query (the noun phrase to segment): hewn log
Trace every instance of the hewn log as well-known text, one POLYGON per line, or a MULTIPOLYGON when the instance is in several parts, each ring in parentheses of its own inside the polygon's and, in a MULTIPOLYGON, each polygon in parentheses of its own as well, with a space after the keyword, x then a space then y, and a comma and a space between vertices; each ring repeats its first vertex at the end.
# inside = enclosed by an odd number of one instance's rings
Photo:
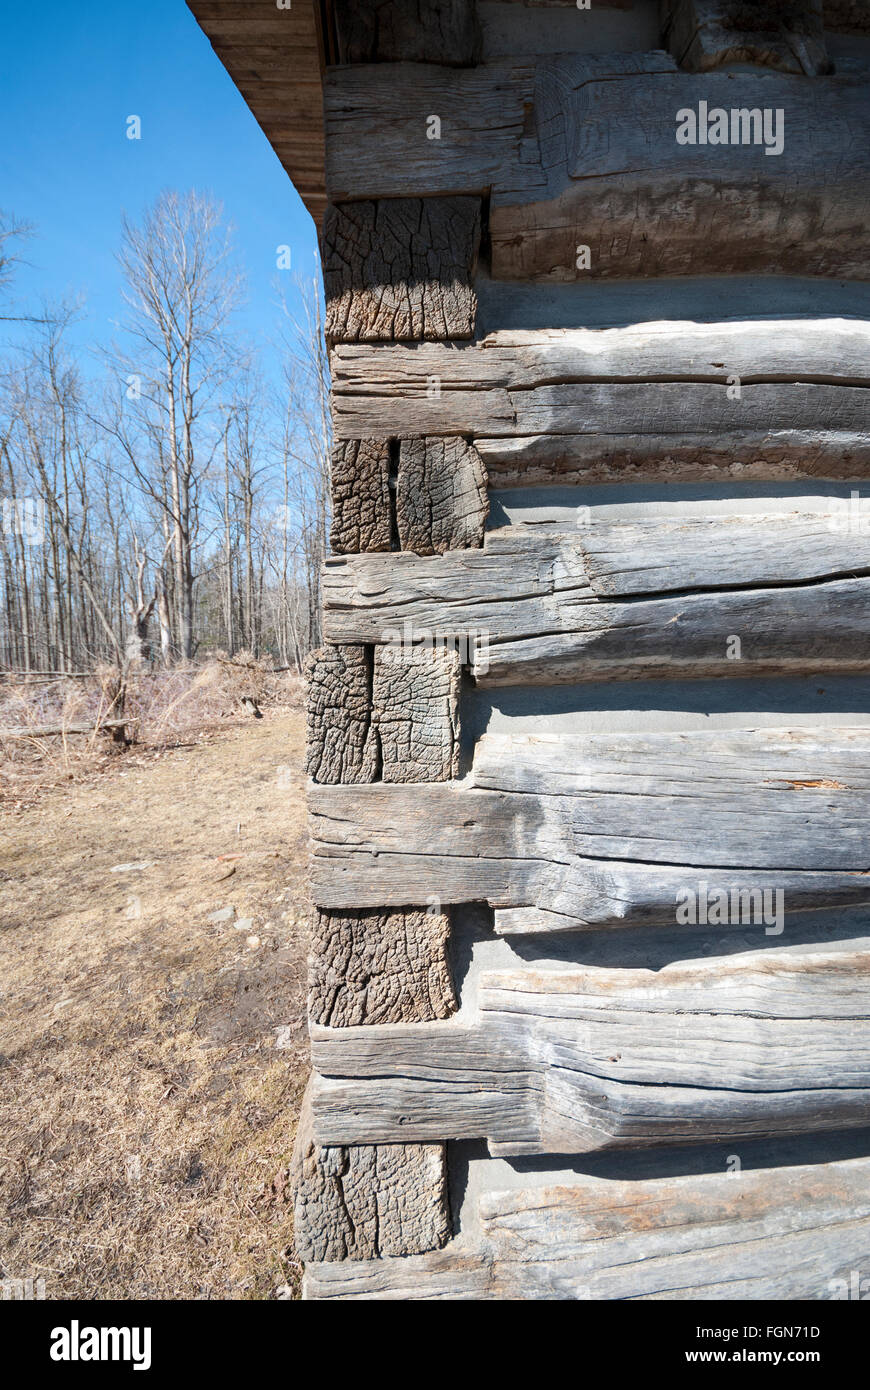
POLYGON ((461 667, 457 650, 402 646, 400 639, 395 646, 381 645, 376 648, 372 703, 381 752, 381 777, 384 782, 420 783, 450 780, 458 775, 460 750, 459 694, 461 667))
POLYGON ((299 1121, 292 1165, 295 1210, 294 1233, 297 1254, 305 1261, 373 1260, 386 1255, 403 1256, 436 1249, 445 1244, 450 1234, 445 1151, 442 1144, 402 1144, 375 1146, 320 1147, 313 1140, 309 1084, 299 1121))
POLYGON ((605 597, 750 585, 789 584, 870 572, 870 513, 865 518, 838 499, 828 514, 759 514, 725 517, 657 517, 629 523, 595 523, 583 529, 580 541, 587 576, 595 594, 605 597))
POLYGON ((328 645, 312 653, 306 661, 307 699, 307 737, 306 770, 308 776, 318 783, 364 783, 374 781, 378 774, 379 759, 377 737, 372 725, 371 702, 373 656, 363 646, 345 645, 328 645))
POLYGON ((543 57, 532 67, 501 62, 463 71, 419 65, 395 65, 386 81, 383 66, 334 69, 326 80, 327 184, 333 200, 491 192, 489 225, 494 278, 575 281, 579 276, 608 277, 769 272, 867 278, 868 240, 864 210, 870 173, 870 102, 865 71, 856 63, 833 76, 802 82, 775 72, 685 74, 667 54, 543 57), (725 110, 729 143, 716 146, 707 137, 706 116, 725 110), (689 110, 705 123, 696 144, 676 142, 689 110), (782 112, 782 147, 773 128, 765 145, 760 114, 782 112), (426 138, 431 114, 441 119, 440 138, 426 138), (589 264, 578 265, 578 250, 589 247, 589 264), (736 143, 730 143, 732 110, 736 143))
POLYGON ((324 115, 327 126, 326 161, 327 188, 334 204, 352 200, 486 193, 493 181, 515 162, 525 125, 523 105, 532 101, 534 89, 534 64, 520 60, 465 69, 399 62, 388 69, 379 64, 333 68, 324 79, 324 115))
POLYGON ((331 460, 332 525, 330 538, 332 551, 339 554, 391 550, 392 530, 389 478, 390 465, 388 440, 368 438, 339 441, 333 447, 331 460))
POLYGON ((341 62, 349 64, 404 61, 462 65, 472 65, 477 59, 480 41, 475 0, 332 0, 341 62))
POLYGON ((447 913, 410 908, 398 911, 365 910, 351 915, 322 911, 316 913, 310 959, 308 1012, 311 1021, 324 1026, 343 1027, 354 1025, 430 1021, 449 1017, 457 1008, 448 956, 450 922, 447 913))
POLYGON ((746 0, 661 0, 662 25, 666 46, 681 66, 690 71, 706 71, 729 63, 744 62, 765 65, 785 72, 815 76, 833 71, 824 42, 821 0, 766 0, 761 4, 746 0))
POLYGON ((482 1193, 478 1201, 481 1235, 477 1248, 448 1249, 411 1259, 308 1267, 304 1295, 310 1299, 543 1299, 820 1300, 855 1297, 852 1271, 864 1268, 870 1201, 870 1160, 859 1158, 836 1162, 626 1181, 579 1174, 571 1183, 521 1186, 482 1193))
POLYGON ((469 780, 453 786, 313 788, 310 799, 313 838, 312 893, 318 905, 335 909, 404 904, 411 881, 420 900, 436 893, 445 904, 484 900, 497 909, 519 908, 557 914, 553 929, 677 922, 678 893, 689 889, 712 900, 725 891, 726 906, 697 919, 721 926, 753 926, 777 934, 780 924, 768 920, 777 896, 785 912, 870 901, 870 857, 865 830, 870 809, 870 776, 866 772, 870 733, 860 728, 812 732, 789 729, 570 737, 513 738, 488 733, 479 742, 469 780))
POLYGON ((494 485, 514 485, 549 479, 592 481, 678 470, 680 478, 703 477, 741 465, 745 475, 792 477, 805 473, 853 476, 870 468, 870 337, 865 323, 840 319, 704 325, 661 323, 621 329, 494 333, 478 344, 460 348, 429 344, 414 349, 382 347, 373 351, 347 345, 333 353, 335 427, 340 436, 368 435, 387 413, 396 432, 472 436, 494 485))
POLYGON ((411 438, 400 443, 396 501, 398 533, 402 550, 422 555, 442 554, 450 550, 482 546, 488 506, 486 473, 477 450, 461 438, 411 438))
POLYGON ((472 284, 480 238, 480 200, 471 196, 347 203, 328 208, 324 233, 324 276, 326 300, 326 336, 332 342, 469 338, 474 330, 476 298, 472 284))
POLYGON ((867 1126, 870 1109, 870 949, 769 950, 670 964, 657 971, 587 967, 485 971, 478 984, 479 1024, 460 1027, 455 1023, 313 1031, 315 1133, 321 1142, 483 1138, 499 1153, 576 1153, 608 1149, 767 1137, 867 1126))
MULTIPOLYGON (((596 524, 573 535, 543 534, 512 528, 489 533, 484 550, 453 551, 440 558, 361 556, 327 561, 323 580, 326 636, 334 642, 384 642, 389 634, 461 644, 470 648, 472 673, 479 685, 544 684, 623 678, 727 677, 832 670, 859 672, 870 664, 870 577, 834 578, 867 573, 867 537, 848 528, 848 517, 841 510, 828 517, 790 516, 733 522, 724 517, 685 527, 685 554, 675 549, 680 523, 662 524, 662 544, 656 569, 656 536, 651 536, 637 573, 601 577, 602 562, 631 568, 632 560, 601 561, 596 524), (705 590, 715 578, 705 554, 723 556, 722 591, 705 590), (627 586, 628 599, 610 602, 596 595, 610 584, 627 586), (672 596, 634 597, 648 581, 652 590, 681 590, 672 596), (733 553, 726 559, 731 528, 736 533, 733 553)), ((614 529, 602 527, 602 537, 615 536, 614 529)))

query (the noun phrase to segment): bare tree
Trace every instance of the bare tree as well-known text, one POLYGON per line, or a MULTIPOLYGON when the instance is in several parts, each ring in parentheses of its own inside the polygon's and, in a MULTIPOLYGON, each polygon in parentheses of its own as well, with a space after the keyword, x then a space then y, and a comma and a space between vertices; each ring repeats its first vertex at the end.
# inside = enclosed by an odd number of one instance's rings
POLYGON ((174 650, 184 661, 194 655, 194 591, 200 519, 200 487, 212 461, 216 441, 207 419, 235 362, 224 333, 240 295, 240 278, 230 264, 228 236, 218 204, 194 192, 184 195, 163 193, 138 226, 125 218, 120 257, 129 316, 125 326, 131 346, 120 359, 126 375, 125 408, 110 425, 142 490, 162 513, 172 556, 171 584, 164 579, 162 592, 171 615, 174 650))

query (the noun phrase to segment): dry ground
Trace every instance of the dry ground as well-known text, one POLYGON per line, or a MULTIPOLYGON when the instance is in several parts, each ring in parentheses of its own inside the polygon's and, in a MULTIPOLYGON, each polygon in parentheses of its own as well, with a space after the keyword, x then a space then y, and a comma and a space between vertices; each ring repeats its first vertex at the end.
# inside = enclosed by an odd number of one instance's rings
POLYGON ((133 749, 106 761, 91 778, 57 787, 3 812, 0 821, 0 1278, 44 1278, 47 1298, 253 1298, 288 1295, 298 1287, 287 1172, 307 1065, 304 988, 306 850, 302 766, 304 730, 301 709, 266 710, 264 720, 236 719, 231 726, 163 751, 133 749), (210 920, 210 913, 234 907, 237 921, 210 920))

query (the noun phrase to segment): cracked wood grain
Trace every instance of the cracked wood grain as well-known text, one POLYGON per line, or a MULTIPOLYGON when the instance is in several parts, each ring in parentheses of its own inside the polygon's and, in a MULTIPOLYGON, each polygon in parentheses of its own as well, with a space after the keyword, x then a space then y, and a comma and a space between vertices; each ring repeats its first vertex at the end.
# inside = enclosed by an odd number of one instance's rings
POLYGON ((306 660, 307 704, 307 730, 306 773, 316 783, 362 783, 375 781, 379 770, 379 757, 376 733, 373 728, 371 701, 373 655, 361 645, 331 644, 314 651, 306 660))
POLYGON ((387 439, 368 438, 339 441, 333 445, 331 457, 331 492, 332 504, 331 549, 336 554, 389 551, 392 543, 392 528, 389 477, 390 468, 389 445, 387 439))
POLYGON ((332 0, 341 62, 351 64, 406 61, 443 64, 470 65, 477 61, 480 47, 480 37, 475 0, 332 0))
POLYGON ((870 330, 861 320, 826 319, 714 324, 657 323, 621 329, 500 332, 462 348, 429 343, 414 349, 383 346, 372 352, 347 344, 333 352, 334 416, 338 436, 366 435, 387 412, 398 433, 472 437, 492 484, 515 486, 538 481, 601 481, 643 475, 700 479, 740 468, 742 475, 787 478, 809 474, 852 477, 870 468, 870 330), (433 378, 441 384, 435 396, 428 387, 433 378))
MULTIPOLYGON (((381 749, 382 781, 399 783, 423 783, 450 780, 458 775, 460 749, 459 695, 461 669, 458 651, 450 649, 380 645, 376 648, 372 704, 381 749)), ((397 643, 401 644, 401 632, 396 632, 397 643)))
POLYGON ((770 1168, 625 1181, 579 1174, 570 1182, 528 1183, 483 1192, 477 1200, 481 1238, 471 1249, 451 1246, 442 1251, 406 1260, 308 1266, 304 1295, 310 1299, 355 1298, 410 1299, 554 1299, 825 1300, 841 1288, 848 1297, 852 1270, 865 1267, 870 1199, 870 1159, 858 1159, 770 1168))
POLYGON ((467 644, 472 651, 471 671, 479 686, 567 683, 608 679, 729 677, 815 671, 861 672, 870 665, 870 590, 868 537, 849 527, 846 515, 833 509, 830 515, 778 514, 616 526, 596 523, 565 535, 518 527, 488 533, 483 550, 455 551, 433 558, 410 555, 347 557, 326 562, 323 581, 325 633, 334 642, 380 642, 405 626, 467 644))
POLYGON ((486 473, 477 450, 461 438, 405 438, 400 441, 396 501, 398 530, 401 549, 423 555, 443 554, 449 550, 481 547, 489 508, 486 473))
POLYGON ((326 300, 326 334, 328 342, 349 342, 467 338, 473 334, 477 306, 473 283, 481 232, 480 199, 472 197, 441 197, 366 201, 329 206, 324 229, 324 277, 326 300))
POLYGON ((315 1133, 321 1142, 450 1139, 486 1138, 492 1154, 567 1153, 780 1136, 866 1126, 870 1112, 870 951, 865 944, 838 949, 760 950, 733 956, 674 962, 657 971, 587 966, 483 971, 478 987, 479 1024, 451 1023, 313 1031, 315 1133))
POLYGON ((309 1018, 313 1023, 334 1028, 356 1025, 430 1021, 449 1017, 457 1008, 448 956, 450 921, 446 913, 409 908, 395 911, 364 910, 351 915, 320 910, 316 913, 309 966, 309 1018))
MULTIPOLYGON (((311 788, 312 896, 320 906, 336 910, 406 903, 410 881, 420 901, 435 893, 444 904, 483 901, 495 908, 498 930, 574 930, 589 927, 676 924, 676 891, 704 880, 713 893, 782 892, 786 914, 811 908, 845 906, 870 901, 870 860, 866 832, 870 807, 870 781, 866 772, 870 734, 862 728, 784 729, 574 737, 483 735, 468 778, 450 785, 311 788)), ((758 907, 738 896, 738 921, 759 926, 758 907)))
POLYGON ((418 1144, 322 1146, 315 1143, 312 1132, 311 1087, 309 1083, 299 1122, 291 1169, 294 1198, 294 1239, 298 1256, 305 1261, 373 1260, 385 1256, 404 1256, 440 1248, 450 1236, 445 1150, 443 1144, 418 1144))

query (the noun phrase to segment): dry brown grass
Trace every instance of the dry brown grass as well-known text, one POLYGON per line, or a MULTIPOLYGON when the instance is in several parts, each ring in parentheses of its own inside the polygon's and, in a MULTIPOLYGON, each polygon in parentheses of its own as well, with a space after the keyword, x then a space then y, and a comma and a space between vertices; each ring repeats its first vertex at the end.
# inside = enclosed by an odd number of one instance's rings
POLYGON ((286 1174, 307 1066, 304 988, 306 941, 303 716, 299 708, 266 708, 261 722, 243 716, 175 747, 133 748, 40 793, 6 802, 0 856, 0 1277, 45 1279, 48 1298, 260 1298, 298 1284, 286 1174), (208 920, 210 912, 229 906, 252 927, 208 920))

